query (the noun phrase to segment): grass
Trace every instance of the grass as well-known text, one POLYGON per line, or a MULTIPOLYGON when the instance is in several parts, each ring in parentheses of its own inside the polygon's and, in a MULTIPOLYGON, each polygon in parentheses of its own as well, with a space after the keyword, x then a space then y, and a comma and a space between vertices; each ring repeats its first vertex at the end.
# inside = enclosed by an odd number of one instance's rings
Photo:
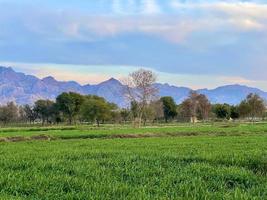
POLYGON ((104 127, 97 129, 87 126, 66 128, 58 127, 48 127, 43 130, 11 129, 2 129, 1 136, 12 136, 16 135, 27 136, 43 133, 54 135, 62 140, 48 141, 28 141, 12 143, 8 142, 0 142, 0 199, 213 199, 267 199, 267 139, 266 134, 267 128, 266 124, 220 124, 212 125, 208 124, 192 126, 184 125, 165 127, 150 127, 139 129, 133 129, 129 127, 119 128, 104 127), (143 135, 152 132, 154 137, 144 138, 113 138, 108 140, 94 137, 89 140, 80 140, 76 135, 96 135, 138 134, 143 135), (197 133, 193 138, 182 134, 178 137, 171 137, 170 132, 179 134, 193 132, 197 133), (69 135, 68 141, 61 139, 69 135), (159 133, 162 137, 156 137, 159 133))
POLYGON ((150 126, 136 129, 129 126, 104 126, 99 128, 91 126, 61 126, 43 127, 21 128, 4 128, 0 129, 0 138, 15 137, 30 137, 44 135, 54 139, 67 139, 106 138, 120 137, 126 135, 125 137, 128 135, 132 136, 134 135, 142 137, 143 136, 170 136, 203 135, 231 135, 254 134, 267 134, 267 123, 261 123, 256 124, 246 123, 242 124, 236 123, 216 123, 214 124, 198 124, 194 125, 186 124, 181 124, 169 126, 150 126))

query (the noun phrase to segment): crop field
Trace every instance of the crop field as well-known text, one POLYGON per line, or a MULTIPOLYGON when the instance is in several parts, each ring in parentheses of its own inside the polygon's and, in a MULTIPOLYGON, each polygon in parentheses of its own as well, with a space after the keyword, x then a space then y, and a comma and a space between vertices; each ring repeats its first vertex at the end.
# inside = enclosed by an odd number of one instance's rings
POLYGON ((186 136, 209 135, 213 136, 234 135, 267 134, 267 123, 242 123, 244 124, 237 123, 233 123, 195 124, 195 125, 184 123, 179 124, 171 125, 160 125, 150 126, 139 128, 134 128, 128 125, 124 126, 120 125, 106 125, 99 128, 98 127, 81 125, 73 126, 54 126, 42 127, 0 128, 0 141, 5 141, 5 139, 9 139, 20 140, 20 139, 31 140, 37 139, 40 137, 42 139, 48 138, 49 139, 88 139, 100 138, 133 137, 147 137, 182 136, 186 136))
POLYGON ((164 126, 153 126, 137 129, 126 126, 104 126, 99 128, 89 126, 4 128, 0 129, 0 189, 0 199, 119 199, 226 199, 267 199, 267 124, 256 124, 219 123, 215 124, 199 124, 195 125, 183 124, 164 126))

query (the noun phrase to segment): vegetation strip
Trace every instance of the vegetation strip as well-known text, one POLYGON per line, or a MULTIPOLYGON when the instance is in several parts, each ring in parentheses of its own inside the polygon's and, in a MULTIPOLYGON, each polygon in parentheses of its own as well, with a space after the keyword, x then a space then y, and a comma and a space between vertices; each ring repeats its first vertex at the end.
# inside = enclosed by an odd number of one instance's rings
MULTIPOLYGON (((106 134, 100 134, 102 135, 96 134, 80 135, 74 136, 76 135, 66 136, 61 136, 41 135, 36 135, 27 137, 25 136, 20 136, 2 137, 0 138, 0 142, 15 142, 32 141, 36 141, 40 140, 44 141, 59 140, 82 139, 114 139, 118 138, 122 139, 141 138, 150 138, 167 137, 171 137, 200 136, 227 136, 227 133, 223 132, 219 133, 221 132, 211 134, 209 133, 203 134, 195 132, 181 132, 173 133, 169 132, 171 133, 155 133, 135 134, 110 134, 112 135, 106 134)), ((231 134, 231 136, 239 136, 244 135, 241 133, 234 133, 236 134, 231 134)))
POLYGON ((6 137, 2 137, 0 138, 0 142, 17 142, 28 141, 41 140, 45 140, 49 141, 54 139, 56 139, 50 136, 44 135, 35 135, 37 136, 26 137, 22 136, 6 137))

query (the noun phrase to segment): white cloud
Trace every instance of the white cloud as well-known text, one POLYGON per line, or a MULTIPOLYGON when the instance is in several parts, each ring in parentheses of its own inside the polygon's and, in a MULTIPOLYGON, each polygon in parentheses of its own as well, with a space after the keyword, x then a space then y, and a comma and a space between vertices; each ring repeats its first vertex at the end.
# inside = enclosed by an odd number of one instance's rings
MULTIPOLYGON (((67 34, 71 36, 79 36, 79 38, 89 39, 93 36, 106 37, 132 32, 139 32, 147 34, 159 36, 170 41, 177 43, 184 42, 192 33, 199 32, 215 32, 219 30, 226 30, 238 33, 238 32, 259 31, 267 32, 267 5, 261 5, 254 3, 176 3, 172 2, 172 6, 176 8, 178 12, 171 14, 164 14, 155 0, 142 0, 142 15, 107 16, 95 16, 81 15, 78 17, 69 17, 66 21, 62 23, 62 30, 67 30, 67 34)), ((122 4, 121 0, 114 0, 113 2, 116 13, 127 13, 127 9, 124 10, 125 4, 122 4)), ((137 5, 133 0, 128 0, 127 2, 128 10, 133 12, 137 5)))
POLYGON ((161 9, 159 4, 158 4, 156 0, 140 0, 140 2, 135 0, 113 0, 112 3, 112 12, 113 14, 122 15, 150 15, 159 14, 161 13, 161 9))
POLYGON ((251 29, 251 30, 260 29, 267 29, 267 4, 262 4, 250 2, 222 2, 202 3, 204 2, 198 3, 183 3, 174 0, 170 2, 170 6, 178 11, 183 11, 187 15, 191 15, 192 13, 199 12, 201 13, 199 17, 212 18, 217 18, 223 20, 228 23, 234 27, 238 27, 243 28, 246 30, 251 29))
POLYGON ((145 0, 140 4, 141 0, 110 0, 113 4, 112 12, 103 14, 91 14, 87 12, 68 10, 57 10, 45 7, 41 11, 36 8, 7 9, 0 6, 0 25, 1 29, 0 36, 0 44, 2 48, 2 59, 10 55, 15 55, 15 59, 28 62, 32 60, 63 63, 104 63, 120 64, 118 60, 124 64, 148 63, 158 69, 162 66, 162 70, 177 72, 187 72, 208 74, 214 71, 221 74, 230 74, 235 77, 240 74, 249 79, 266 79, 267 75, 262 73, 266 67, 266 58, 267 36, 267 4, 251 3, 236 3, 236 1, 226 1, 218 3, 202 3, 205 1, 191 1, 191 3, 173 0, 166 13, 166 4, 162 7, 161 0, 145 0), (162 45, 155 48, 140 45, 140 51, 135 53, 136 45, 131 44, 130 39, 139 37, 144 40, 145 45, 148 40, 142 35, 153 36, 149 40, 162 45), (125 45, 126 58, 122 61, 115 56, 120 52, 118 45, 125 45), (25 47, 17 54, 7 52, 10 48, 25 47), (162 58, 154 58, 163 48, 166 53, 162 58), (133 59, 141 51, 144 55, 144 59, 133 59), (28 60, 23 58, 29 54, 33 57, 28 60), (99 42, 89 43, 104 39, 103 43, 99 42), (116 43, 111 47, 109 41, 116 43), (250 73, 252 66, 256 71, 250 73), (160 41, 166 39, 169 43, 160 41), (72 48, 79 49, 74 52, 72 48), (128 37, 120 37, 122 34, 128 37))
POLYGON ((200 3, 190 3, 173 0, 169 4, 175 11, 170 14, 166 13, 158 0, 142 0, 138 3, 134 0, 112 0, 112 15, 92 15, 84 13, 69 11, 44 10, 40 12, 29 10, 25 10, 27 14, 20 11, 18 13, 14 12, 4 12, 3 16, 7 15, 6 17, 0 18, 0 22, 7 23, 9 18, 11 19, 15 16, 23 19, 22 24, 31 32, 38 35, 44 35, 48 38, 54 40, 70 39, 71 40, 84 40, 89 41, 104 37, 112 37, 117 34, 134 33, 138 32, 158 36, 169 41, 180 43, 185 41, 191 34, 201 32, 207 32, 211 33, 220 30, 226 30, 232 32, 237 32, 260 31, 267 32, 267 4, 231 2, 203 3, 201 0, 200 3), (132 15, 134 13, 137 15, 132 15))
POLYGON ((142 0, 141 4, 142 6, 141 13, 144 14, 157 14, 161 13, 161 10, 159 4, 155 1, 157 0, 142 0))

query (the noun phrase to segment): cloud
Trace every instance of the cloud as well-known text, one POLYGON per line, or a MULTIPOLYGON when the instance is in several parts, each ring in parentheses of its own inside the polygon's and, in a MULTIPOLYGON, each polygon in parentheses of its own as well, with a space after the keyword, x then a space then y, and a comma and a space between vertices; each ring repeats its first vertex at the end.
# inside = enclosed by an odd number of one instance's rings
MULTIPOLYGON (((113 15, 92 15, 79 12, 75 12, 67 10, 53 10, 45 9, 41 11, 30 8, 25 8, 24 12, 15 9, 14 12, 9 13, 2 9, 4 18, 0 21, 7 26, 15 17, 19 24, 23 26, 24 30, 32 34, 54 40, 62 39, 91 41, 105 37, 112 37, 116 35, 132 33, 142 33, 157 36, 175 43, 182 43, 194 33, 203 32, 216 32, 221 30, 225 30, 235 32, 246 32, 251 31, 255 32, 259 31, 267 33, 267 5, 254 3, 231 3, 227 2, 211 3, 191 3, 176 1, 171 1, 169 6, 176 11, 168 14, 156 0, 143 0, 138 4, 133 0, 121 1, 123 0, 112 0, 112 11, 113 15), (136 13, 136 15, 126 15, 129 13, 136 13), (125 14, 123 17, 119 14, 125 14)), ((5 25, 2 30, 6 28, 5 25)))
POLYGON ((158 5, 157 0, 142 0, 138 1, 134 0, 112 0, 112 11, 114 14, 121 15, 152 15, 161 13, 161 9, 159 3, 158 5))
POLYGON ((142 13, 145 14, 157 14, 161 13, 161 11, 160 7, 157 2, 156 0, 143 0, 141 1, 142 9, 142 13))
POLYGON ((253 2, 226 2, 222 1, 207 3, 208 2, 196 3, 183 3, 173 0, 175 1, 171 1, 170 6, 177 11, 182 11, 186 13, 190 13, 199 12, 201 17, 206 18, 217 18, 229 23, 232 27, 236 26, 242 29, 242 28, 254 30, 255 28, 260 29, 266 29, 267 23, 267 4, 261 4, 253 2))
POLYGON ((110 10, 101 8, 107 12, 84 12, 89 6, 79 9, 66 9, 50 6, 40 8, 34 6, 9 4, 4 6, 0 6, 0 60, 8 60, 20 62, 41 62, 79 64, 103 64, 147 66, 162 72, 198 75, 242 77, 249 80, 267 79, 267 74, 262 73, 267 65, 266 55, 267 43, 267 5, 256 1, 244 3, 237 1, 200 1, 182 1, 175 0, 171 1, 149 0, 115 0, 111 1, 101 0, 102 4, 106 6, 109 1, 110 10))

